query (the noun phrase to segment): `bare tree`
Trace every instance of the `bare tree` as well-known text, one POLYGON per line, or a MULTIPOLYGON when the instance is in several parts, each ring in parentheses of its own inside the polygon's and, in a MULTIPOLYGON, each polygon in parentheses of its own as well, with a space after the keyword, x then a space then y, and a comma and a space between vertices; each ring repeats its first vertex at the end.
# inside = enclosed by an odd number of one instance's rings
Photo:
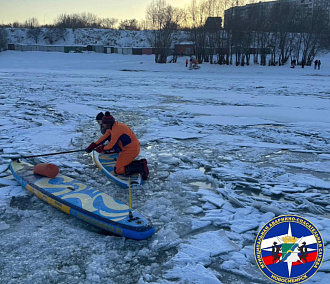
POLYGON ((171 46, 173 41, 174 32, 177 30, 180 20, 180 10, 176 9, 169 5, 163 0, 157 0, 150 3, 147 9, 146 19, 148 22, 149 27, 152 31, 150 35, 149 40, 151 44, 155 49, 155 63, 167 63, 167 57, 170 53, 171 46))
MULTIPOLYGON (((281 0, 274 3, 269 15, 268 19, 269 25, 266 29, 273 31, 273 34, 276 38, 276 42, 273 49, 274 53, 271 60, 271 64, 275 64, 276 60, 276 54, 278 54, 278 61, 279 65, 285 64, 292 55, 292 51, 293 45, 295 39, 294 28, 295 17, 297 10, 296 4, 285 0, 281 0)), ((296 59, 300 56, 296 55, 297 57, 296 59)))
POLYGON ((211 65, 213 62, 213 56, 216 50, 220 50, 222 39, 222 34, 223 30, 221 28, 222 21, 221 17, 209 17, 206 22, 204 26, 205 31, 206 33, 207 41, 206 56, 204 59, 205 63, 206 62, 210 61, 211 65))
POLYGON ((119 24, 119 26, 118 28, 122 30, 128 30, 135 31, 140 30, 138 22, 136 19, 127 19, 123 21, 122 20, 119 24))
POLYGON ((321 49, 321 45, 324 38, 328 36, 329 38, 329 16, 327 11, 320 6, 314 6, 312 10, 312 15, 304 22, 306 26, 305 25, 304 31, 306 32, 301 33, 302 41, 302 48, 303 58, 307 65, 311 65, 317 53, 321 49))
POLYGON ((5 28, 0 28, 0 52, 5 49, 7 49, 7 32, 5 28))
POLYGON ((64 41, 65 39, 66 29, 58 28, 50 28, 48 29, 47 29, 44 36, 45 40, 47 40, 49 44, 53 44, 57 41, 62 38, 64 41))
POLYGON ((28 21, 27 19, 23 25, 24 27, 29 28, 36 28, 40 26, 39 23, 39 22, 34 16, 33 18, 29 18, 28 21))
MULTIPOLYGON (((187 18, 186 16, 187 23, 189 23, 190 32, 190 36, 191 40, 195 42, 195 54, 200 64, 204 61, 209 61, 209 51, 207 54, 207 45, 210 44, 207 31, 209 27, 205 27, 205 24, 209 16, 214 14, 213 6, 211 1, 204 0, 199 2, 192 0, 186 12, 187 18)), ((215 44, 214 43, 211 38, 211 44, 215 44)))
POLYGON ((79 14, 75 13, 70 15, 64 14, 59 15, 55 21, 54 26, 58 28, 69 28, 73 29, 82 28, 100 28, 101 26, 102 20, 97 17, 96 15, 89 13, 83 13, 79 14))
POLYGON ((22 27, 22 24, 16 21, 12 23, 12 27, 14 28, 18 28, 22 27))
POLYGON ((34 43, 38 43, 40 34, 41 34, 41 30, 42 31, 40 27, 35 27, 37 28, 30 28, 27 33, 27 35, 28 37, 33 39, 36 42, 34 43))
POLYGON ((240 13, 240 10, 234 9, 234 7, 233 7, 228 10, 227 14, 226 25, 226 29, 228 37, 228 46, 230 55, 229 62, 227 63, 232 64, 233 62, 233 56, 235 53, 235 64, 236 66, 240 65, 241 58, 242 52, 242 36, 244 33, 244 27, 243 20, 240 13))
POLYGON ((101 20, 100 24, 101 28, 110 29, 114 29, 116 24, 117 24, 118 20, 119 19, 111 18, 105 18, 101 20))
POLYGON ((95 15, 91 13, 82 13, 80 16, 80 17, 82 24, 84 24, 86 28, 99 28, 101 20, 95 15))

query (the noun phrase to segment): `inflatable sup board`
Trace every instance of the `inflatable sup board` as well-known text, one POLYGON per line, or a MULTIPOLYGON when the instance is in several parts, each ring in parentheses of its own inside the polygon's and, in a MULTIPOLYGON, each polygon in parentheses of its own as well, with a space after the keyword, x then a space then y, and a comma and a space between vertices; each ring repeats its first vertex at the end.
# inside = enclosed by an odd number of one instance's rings
POLYGON ((129 215, 130 210, 128 206, 110 196, 79 181, 64 175, 59 174, 53 178, 45 177, 34 173, 34 165, 17 160, 12 160, 10 164, 10 170, 15 178, 22 186, 42 200, 48 203, 54 207, 83 221, 116 235, 138 240, 146 239, 153 235, 155 230, 150 222, 140 214, 132 210, 132 216, 129 215))
MULTIPOLYGON (((109 178, 113 180, 123 187, 128 188, 129 186, 129 177, 124 175, 118 175, 114 172, 114 168, 119 154, 117 153, 105 154, 94 151, 92 153, 94 162, 101 171, 109 178)), ((131 187, 137 186, 142 184, 142 178, 140 174, 133 174, 131 177, 131 187)))

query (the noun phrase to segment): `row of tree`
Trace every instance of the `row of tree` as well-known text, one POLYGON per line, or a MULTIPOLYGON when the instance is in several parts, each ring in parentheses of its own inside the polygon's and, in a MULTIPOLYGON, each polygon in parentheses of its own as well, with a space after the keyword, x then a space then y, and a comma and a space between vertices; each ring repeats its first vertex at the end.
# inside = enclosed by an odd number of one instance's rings
MULTIPOLYGON (((162 9, 158 12, 163 12, 163 8, 170 5, 167 5, 165 0, 152 0, 149 5, 145 20, 139 21, 135 19, 131 19, 119 20, 115 18, 101 18, 91 13, 83 13, 61 14, 55 19, 53 24, 41 25, 36 17, 30 18, 23 22, 16 22, 0 25, 0 27, 25 28, 39 28, 43 27, 48 28, 69 28, 73 29, 82 28, 98 28, 109 29, 140 30, 150 29, 153 24, 148 17, 150 7, 158 6, 162 9)), ((247 2, 256 2, 259 0, 191 0, 191 3, 184 8, 179 8, 171 6, 172 12, 181 16, 176 23, 180 29, 184 29, 202 25, 204 24, 207 17, 223 17, 224 11, 230 7, 241 5, 247 2)))
POLYGON ((169 48, 173 43, 176 31, 183 30, 188 31, 197 27, 203 26, 207 18, 211 16, 221 16, 225 9, 235 4, 241 4, 243 0, 191 0, 191 3, 185 8, 177 8, 167 4, 165 0, 152 0, 148 7, 145 20, 139 22, 135 19, 128 19, 120 21, 113 18, 108 18, 102 19, 90 13, 74 14, 62 14, 58 16, 53 25, 45 25, 41 26, 36 18, 31 18, 22 23, 15 22, 11 24, 3 25, 1 27, 25 28, 29 28, 29 37, 34 38, 37 44, 38 39, 42 32, 41 28, 48 28, 47 34, 43 37, 51 44, 58 39, 64 36, 66 28, 76 29, 81 28, 95 28, 112 29, 116 28, 124 30, 150 30, 154 31, 149 39, 151 45, 155 47, 157 51, 156 58, 156 62, 166 62, 166 58, 169 52, 169 48))
POLYGON ((5 49, 6 49, 7 45, 7 33, 5 29, 4 28, 0 28, 0 52, 5 49))
POLYGON ((218 25, 207 25, 208 17, 217 17, 224 6, 219 4, 224 1, 193 1, 184 14, 182 10, 174 8, 163 0, 157 0, 150 4, 147 11, 147 21, 151 24, 152 36, 150 40, 151 45, 156 48, 155 62, 165 63, 176 34, 184 26, 189 39, 195 43, 195 54, 199 62, 209 62, 214 63, 214 55, 217 55, 215 63, 224 64, 249 65, 252 54, 254 63, 274 65, 287 63, 289 59, 303 65, 310 65, 319 50, 330 48, 330 13, 321 6, 315 6, 302 5, 298 2, 284 0, 280 0, 269 5, 258 3, 244 7, 241 11, 232 7, 226 15, 224 30, 218 25), (271 58, 267 60, 267 55, 271 58))
POLYGON ((91 13, 74 13, 72 14, 62 14, 58 16, 52 25, 40 25, 38 19, 33 17, 28 19, 22 23, 16 22, 3 25, 0 25, 0 27, 25 28, 33 29, 48 28, 56 28, 63 29, 68 28, 72 29, 85 28, 110 29, 114 29, 117 28, 121 30, 142 30, 139 22, 135 19, 127 19, 119 21, 118 19, 114 18, 100 18, 95 15, 91 13))
POLYGON ((270 7, 260 4, 251 5, 244 15, 235 12, 232 8, 226 20, 226 37, 227 41, 219 43, 231 48, 230 55, 235 54, 236 65, 240 65, 249 64, 251 52, 251 47, 255 47, 254 52, 254 61, 258 63, 258 52, 261 64, 280 65, 284 64, 289 60, 296 60, 299 64, 306 65, 310 65, 319 50, 323 48, 328 50, 330 46, 330 14, 322 7, 316 5, 312 8, 296 2, 281 0, 273 3, 270 7), (271 55, 269 62, 266 62, 266 53, 271 55))
MULTIPOLYGON (((177 37, 177 32, 185 31, 187 35, 187 39, 196 43, 196 55, 201 61, 199 62, 207 61, 205 54, 206 47, 213 49, 215 48, 214 43, 212 40, 213 35, 209 34, 208 28, 205 28, 205 23, 209 17, 222 17, 224 12, 228 7, 240 4, 241 0, 191 0, 190 4, 184 9, 180 8, 176 8, 170 5, 164 0, 153 0, 148 6, 146 14, 146 25, 152 32, 148 42, 156 49, 155 61, 158 63, 165 63, 166 59, 170 52, 171 47, 177 37)), ((218 26, 211 28, 213 34, 214 29, 219 33, 221 29, 221 22, 218 26)), ((174 53, 174 59, 176 56, 174 53)))
MULTIPOLYGON (((243 0, 193 0, 184 8, 177 8, 170 5, 164 0, 153 0, 147 7, 145 20, 139 23, 135 19, 120 21, 119 29, 132 30, 147 29, 151 31, 148 38, 150 45, 154 47, 156 52, 154 60, 158 63, 167 63, 167 58, 172 52, 172 47, 179 37, 178 33, 185 32, 186 39, 195 43, 195 54, 200 63, 207 62, 223 64, 232 64, 241 65, 250 64, 251 54, 255 63, 265 64, 284 64, 290 59, 294 58, 303 64, 310 65, 320 48, 330 48, 330 31, 329 14, 324 13, 323 9, 316 6, 311 12, 308 7, 292 1, 282 0, 275 2, 272 6, 259 4, 250 5, 241 12, 233 7, 242 3, 243 0), (207 25, 209 17, 216 19, 223 18, 223 14, 226 9, 225 29, 221 29, 221 22, 217 21, 207 25), (271 59, 266 63, 267 54, 271 54, 271 59)), ((104 28, 113 29, 118 21, 112 18, 101 19, 92 14, 81 13, 83 14, 60 15, 49 29, 46 36, 50 44, 54 43, 61 36, 66 28, 104 28)), ((24 26, 30 28, 28 36, 38 39, 41 29, 37 20, 33 18, 25 21, 24 26)))

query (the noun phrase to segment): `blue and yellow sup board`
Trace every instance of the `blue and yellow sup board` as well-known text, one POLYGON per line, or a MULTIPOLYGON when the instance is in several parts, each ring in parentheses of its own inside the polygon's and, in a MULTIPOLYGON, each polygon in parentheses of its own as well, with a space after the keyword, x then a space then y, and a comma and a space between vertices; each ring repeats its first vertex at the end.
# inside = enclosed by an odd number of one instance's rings
MULTIPOLYGON (((119 154, 117 153, 105 154, 101 154, 95 151, 92 152, 94 162, 101 171, 109 178, 113 180, 119 184, 121 186, 127 188, 129 187, 129 177, 124 175, 118 175, 114 172, 114 168, 119 154)), ((142 183, 142 178, 140 174, 133 174, 131 177, 131 185, 132 187, 143 184, 142 183)))
POLYGON ((59 174, 54 178, 48 178, 34 173, 33 169, 33 165, 17 160, 12 160, 10 164, 10 169, 14 177, 22 186, 42 200, 60 210, 90 224, 116 235, 139 240, 146 239, 153 235, 155 230, 150 222, 137 212, 133 211, 131 218, 129 215, 130 210, 128 206, 108 195, 81 182, 66 176, 59 174))

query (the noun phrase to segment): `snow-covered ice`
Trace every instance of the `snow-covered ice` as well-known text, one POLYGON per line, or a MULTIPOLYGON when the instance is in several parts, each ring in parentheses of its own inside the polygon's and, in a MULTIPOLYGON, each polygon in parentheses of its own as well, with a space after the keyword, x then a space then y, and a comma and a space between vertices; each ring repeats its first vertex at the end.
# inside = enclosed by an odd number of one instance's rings
MULTIPOLYGON (((330 183, 329 170, 330 148, 330 54, 321 55, 321 71, 310 67, 292 69, 287 66, 267 67, 256 65, 242 67, 202 64, 200 70, 187 70, 184 57, 174 64, 154 64, 154 56, 137 56, 87 53, 73 54, 7 51, 0 53, 0 153, 29 155, 83 149, 99 136, 99 129, 94 116, 100 111, 110 110, 116 119, 131 126, 141 142, 141 157, 147 157, 150 170, 150 179, 139 189, 133 192, 133 207, 152 221, 156 229, 155 235, 148 240, 136 241, 101 234, 97 229, 73 218, 44 203, 20 187, 7 169, 8 159, 0 155, 0 283, 242 283, 270 283, 255 264, 253 249, 256 234, 266 222, 281 214, 296 214, 308 219, 321 231, 326 247, 324 265, 307 283, 329 283, 330 213, 330 183)), ((108 180, 93 164, 90 155, 80 152, 34 159, 56 163, 63 174, 79 179, 128 204, 128 192, 108 180)))

